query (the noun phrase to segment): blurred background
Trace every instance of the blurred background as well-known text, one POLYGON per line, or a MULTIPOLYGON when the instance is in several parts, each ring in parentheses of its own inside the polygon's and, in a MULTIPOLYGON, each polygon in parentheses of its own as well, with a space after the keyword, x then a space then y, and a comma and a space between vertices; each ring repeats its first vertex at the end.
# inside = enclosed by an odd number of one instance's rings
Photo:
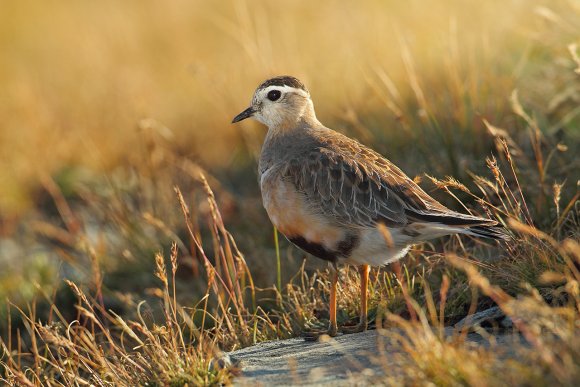
MULTIPOLYGON (((256 85, 273 75, 291 74, 303 80, 311 92, 320 121, 380 151, 413 177, 426 173, 441 179, 450 174, 466 185, 471 175, 485 172, 485 158, 496 151, 497 134, 509 139, 522 155, 535 155, 524 118, 531 117, 539 123, 543 146, 555 149, 546 161, 554 175, 522 172, 534 195, 538 220, 550 221, 539 201, 550 201, 552 184, 565 182, 561 196, 569 201, 576 193, 579 174, 580 126, 580 89, 572 45, 580 43, 580 2, 572 0, 406 1, 224 1, 43 1, 19 0, 0 4, 0 297, 24 305, 35 297, 50 296, 66 277, 90 286, 103 285, 105 297, 143 296, 156 278, 152 275, 155 251, 167 252, 172 241, 177 239, 182 256, 182 294, 201 294, 204 284, 198 280, 199 264, 189 248, 183 218, 173 187, 178 184, 194 214, 205 216, 209 210, 199 188, 199 173, 204 173, 216 195, 223 216, 261 287, 275 283, 273 230, 261 206, 255 169, 265 128, 254 122, 230 125, 232 117, 247 107, 256 85)), ((295 273, 304 255, 281 240, 285 281, 295 273)), ((201 221, 195 228, 203 235, 206 227, 201 221)), ((434 187, 424 180, 422 186, 431 193, 434 187)), ((448 197, 441 197, 450 206, 457 207, 448 197)))

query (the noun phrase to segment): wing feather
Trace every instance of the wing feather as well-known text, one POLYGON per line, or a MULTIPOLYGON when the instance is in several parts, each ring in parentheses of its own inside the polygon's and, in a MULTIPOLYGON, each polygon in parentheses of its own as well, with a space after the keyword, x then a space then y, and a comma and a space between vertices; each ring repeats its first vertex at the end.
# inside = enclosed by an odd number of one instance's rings
POLYGON ((403 226, 407 221, 403 203, 380 178, 376 171, 370 171, 358 162, 347 158, 338 153, 334 153, 326 149, 312 150, 307 158, 299 157, 303 160, 308 159, 307 163, 301 163, 296 159, 291 161, 284 175, 291 180, 299 192, 304 194, 307 202, 313 211, 319 211, 332 218, 338 223, 351 226, 369 227, 374 225, 380 220, 390 225, 403 226))
POLYGON ((417 221, 437 222, 461 225, 495 224, 495 221, 457 213, 446 208, 426 193, 397 167, 381 155, 357 142, 335 132, 336 135, 326 139, 324 144, 295 155, 288 163, 283 175, 294 184, 298 191, 304 194, 307 205, 338 223, 350 227, 373 227, 380 222, 390 227, 403 227, 410 222, 417 221))

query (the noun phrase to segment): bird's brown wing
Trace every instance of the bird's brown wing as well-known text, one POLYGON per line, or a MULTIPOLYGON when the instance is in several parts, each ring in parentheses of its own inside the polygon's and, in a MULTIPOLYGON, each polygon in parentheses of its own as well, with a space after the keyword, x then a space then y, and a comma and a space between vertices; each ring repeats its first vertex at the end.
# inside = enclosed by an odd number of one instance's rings
POLYGON ((324 144, 290 159, 283 174, 305 196, 305 200, 311 211, 318 212, 340 224, 351 227, 373 227, 379 222, 391 227, 403 227, 413 221, 441 223, 451 225, 465 226, 495 223, 494 221, 457 213, 448 209, 432 198, 398 168, 379 154, 357 142, 337 133, 332 139, 326 139, 324 144))

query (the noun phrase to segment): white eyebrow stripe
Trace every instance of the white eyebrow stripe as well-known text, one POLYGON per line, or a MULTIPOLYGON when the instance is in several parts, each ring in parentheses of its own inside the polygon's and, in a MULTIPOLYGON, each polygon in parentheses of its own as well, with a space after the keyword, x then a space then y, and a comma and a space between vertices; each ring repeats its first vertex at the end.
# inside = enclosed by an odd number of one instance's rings
POLYGON ((292 87, 287 85, 281 86, 273 85, 259 91, 256 96, 260 96, 259 100, 264 98, 263 97, 273 90, 278 90, 285 93, 290 92, 296 93, 304 97, 309 98, 309 93, 301 89, 292 87))

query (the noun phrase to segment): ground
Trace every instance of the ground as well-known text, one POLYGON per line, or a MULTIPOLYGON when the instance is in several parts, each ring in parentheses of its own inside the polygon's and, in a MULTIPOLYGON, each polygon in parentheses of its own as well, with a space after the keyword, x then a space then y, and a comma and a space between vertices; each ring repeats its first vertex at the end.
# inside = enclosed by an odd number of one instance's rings
MULTIPOLYGON (((403 377, 402 369, 410 366, 411 362, 403 349, 394 342, 393 337, 397 334, 405 334, 401 331, 371 330, 363 333, 340 335, 334 338, 328 338, 319 342, 307 342, 300 338, 277 341, 270 341, 229 353, 233 363, 240 367, 241 373, 233 384, 238 386, 301 385, 315 386, 322 385, 351 386, 370 386, 395 382, 403 377)), ((512 350, 514 344, 521 345, 522 338, 516 334, 502 334, 493 336, 493 344, 487 338, 475 333, 469 333, 465 340, 471 345, 488 347, 493 345, 493 349, 507 358, 516 356, 512 350)), ((448 337, 458 333, 451 328, 446 328, 444 334, 448 337)))

